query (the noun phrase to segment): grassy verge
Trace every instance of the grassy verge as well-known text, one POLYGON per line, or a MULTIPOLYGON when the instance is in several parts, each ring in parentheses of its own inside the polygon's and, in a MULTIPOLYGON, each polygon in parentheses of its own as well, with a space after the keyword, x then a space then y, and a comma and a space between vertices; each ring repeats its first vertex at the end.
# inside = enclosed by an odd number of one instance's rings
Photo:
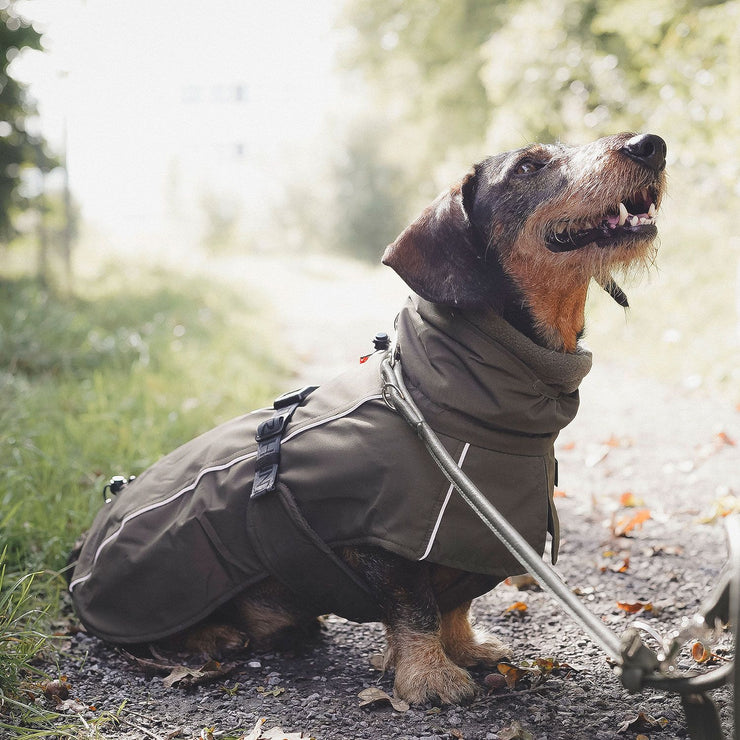
POLYGON ((49 620, 58 613, 58 596, 65 584, 61 575, 70 546, 91 521, 102 502, 101 492, 105 481, 113 474, 138 474, 164 454, 203 431, 248 409, 267 405, 279 390, 285 390, 285 369, 274 359, 269 340, 251 304, 222 286, 149 272, 123 281, 113 279, 79 290, 88 298, 58 299, 25 280, 0 281, 0 536, 5 594, 0 602, 0 723, 18 710, 19 683, 45 642, 39 638, 39 612, 47 609, 49 620))

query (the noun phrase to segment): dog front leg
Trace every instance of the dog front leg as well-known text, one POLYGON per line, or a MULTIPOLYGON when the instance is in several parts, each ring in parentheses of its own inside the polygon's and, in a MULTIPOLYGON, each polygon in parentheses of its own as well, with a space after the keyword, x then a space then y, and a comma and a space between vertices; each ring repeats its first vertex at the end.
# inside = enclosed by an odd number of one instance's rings
POLYGON ((446 653, 453 662, 460 666, 467 667, 478 665, 493 667, 501 661, 512 657, 512 650, 502 642, 490 634, 476 632, 470 623, 469 614, 471 602, 467 601, 459 606, 441 615, 441 642, 446 653))
POLYGON ((446 704, 456 704, 471 700, 476 692, 476 685, 467 671, 450 660, 443 647, 441 637, 441 617, 432 586, 428 564, 409 561, 387 552, 372 548, 344 552, 346 560, 361 572, 375 594, 382 609, 388 647, 385 658, 386 667, 395 667, 395 694, 406 701, 415 704, 429 701, 446 704))

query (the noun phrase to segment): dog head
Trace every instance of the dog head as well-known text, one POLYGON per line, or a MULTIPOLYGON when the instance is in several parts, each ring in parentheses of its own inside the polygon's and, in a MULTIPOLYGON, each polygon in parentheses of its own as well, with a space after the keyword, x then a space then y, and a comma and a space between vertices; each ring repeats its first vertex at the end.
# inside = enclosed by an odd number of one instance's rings
MULTIPOLYGON (((393 268, 416 293, 433 302, 465 309, 487 309, 503 312, 512 300, 526 305, 533 322, 548 345, 571 348, 573 340, 556 341, 563 312, 573 314, 572 303, 580 306, 592 278, 619 291, 611 277, 614 271, 649 261, 657 231, 654 220, 665 187, 665 142, 656 135, 619 134, 579 147, 539 144, 493 156, 476 165, 461 181, 437 198, 386 250, 382 261, 393 268)), ((568 325, 579 322, 576 315, 567 316, 568 325)))

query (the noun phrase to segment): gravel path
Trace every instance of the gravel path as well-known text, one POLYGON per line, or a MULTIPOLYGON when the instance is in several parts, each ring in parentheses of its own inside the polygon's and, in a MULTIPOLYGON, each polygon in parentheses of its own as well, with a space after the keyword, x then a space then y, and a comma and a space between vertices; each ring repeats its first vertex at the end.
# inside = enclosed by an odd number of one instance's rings
MULTIPOLYGON (((476 621, 515 647, 517 665, 548 658, 560 665, 541 683, 524 676, 510 689, 488 671, 475 672, 482 695, 468 707, 416 707, 399 712, 386 703, 360 707, 359 692, 374 687, 392 693, 392 677, 372 668, 372 657, 383 650, 382 628, 377 624, 355 625, 330 616, 320 637, 300 654, 246 655, 229 674, 207 684, 185 688, 132 663, 112 647, 81 633, 73 636, 57 670, 66 676, 78 708, 95 706, 82 715, 88 723, 126 703, 117 723, 107 723, 99 730, 105 738, 192 738, 207 734, 249 737, 260 717, 267 718, 262 732, 279 725, 285 732, 275 737, 314 737, 320 740, 532 738, 538 740, 687 737, 680 700, 653 690, 629 696, 612 672, 603 655, 542 591, 502 585, 475 603, 476 621), (526 610, 508 608, 517 602, 526 603, 526 610)), ((693 613, 714 585, 726 555, 722 522, 714 515, 718 506, 733 506, 740 495, 740 413, 729 404, 693 395, 600 363, 596 356, 594 369, 583 384, 581 413, 558 441, 562 495, 557 499, 563 537, 558 571, 607 624, 620 634, 637 617, 664 634, 693 613), (613 532, 626 527, 640 510, 649 510, 649 518, 619 538, 613 532), (647 604, 649 609, 631 616, 619 604, 647 604)), ((359 270, 345 263, 318 259, 278 270, 268 261, 252 272, 262 282, 272 269, 281 276, 284 298, 276 309, 275 320, 297 358, 296 386, 307 379, 322 381, 365 352, 374 331, 389 330, 406 289, 385 270, 359 270)), ((714 691, 725 731, 731 733, 730 690, 714 691)), ((680 658, 680 667, 697 667, 686 648, 680 658)), ((726 636, 714 649, 725 655, 731 646, 726 636)))

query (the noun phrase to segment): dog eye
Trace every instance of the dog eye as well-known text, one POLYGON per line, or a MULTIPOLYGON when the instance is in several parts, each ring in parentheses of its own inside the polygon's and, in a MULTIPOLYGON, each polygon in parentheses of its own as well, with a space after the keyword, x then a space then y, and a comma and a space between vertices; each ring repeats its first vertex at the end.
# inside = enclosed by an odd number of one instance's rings
POLYGON ((518 175, 528 175, 533 173, 545 166, 545 162, 532 160, 533 159, 524 159, 517 164, 513 171, 513 174, 518 175))

